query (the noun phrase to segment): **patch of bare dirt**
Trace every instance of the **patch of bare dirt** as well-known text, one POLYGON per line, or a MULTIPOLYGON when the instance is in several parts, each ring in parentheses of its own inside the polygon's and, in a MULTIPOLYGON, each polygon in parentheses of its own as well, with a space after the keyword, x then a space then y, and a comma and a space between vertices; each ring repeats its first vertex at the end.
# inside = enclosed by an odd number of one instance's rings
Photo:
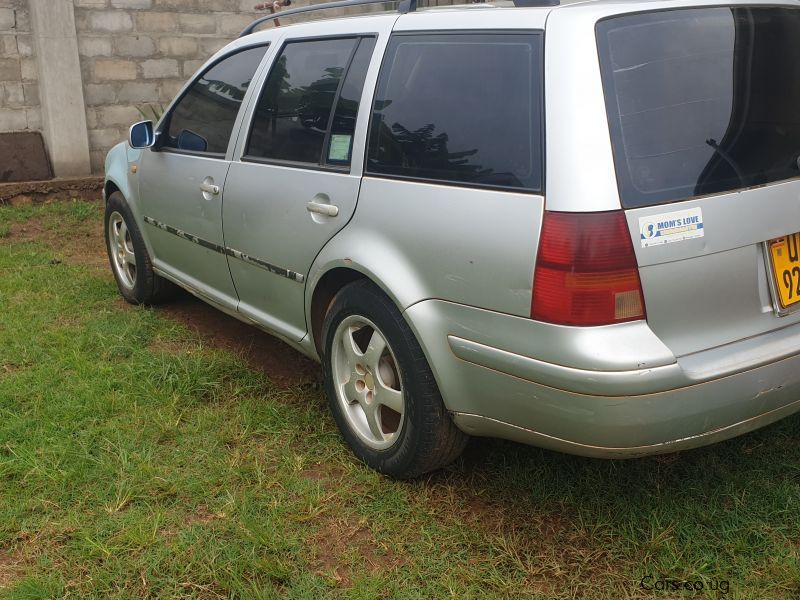
POLYGON ((30 545, 33 541, 30 535, 24 532, 17 535, 16 539, 14 540, 6 547, 0 546, 0 590, 10 587, 23 577, 27 567, 31 560, 25 548, 30 545))
POLYGON ((339 466, 329 463, 316 463, 306 467, 301 471, 300 476, 309 481, 313 481, 321 483, 325 488, 330 484, 334 484, 345 475, 345 471, 339 466))
POLYGON ((0 376, 5 374, 7 375, 12 374, 18 371, 20 367, 16 364, 8 362, 2 362, 0 365, 0 376))
POLYGON ((252 368, 263 370, 274 384, 280 387, 287 387, 317 382, 321 376, 318 365, 276 338, 221 312, 188 294, 186 294, 169 303, 159 307, 159 313, 181 322, 217 347, 225 348, 241 354, 252 368))
POLYGON ((103 177, 83 177, 81 178, 66 178, 43 181, 4 183, 0 184, 0 204, 16 202, 27 202, 19 198, 29 198, 33 201, 40 202, 47 200, 52 200, 72 198, 81 198, 93 200, 102 198, 103 177))
POLYGON ((310 546, 315 549, 314 570, 319 575, 333 578, 342 587, 349 587, 352 583, 353 569, 343 557, 354 554, 358 556, 358 571, 366 570, 373 574, 391 573, 405 564, 405 559, 397 555, 387 546, 378 542, 367 528, 360 524, 345 521, 325 520, 311 541, 310 546))
MULTIPOLYGON (((102 223, 92 223, 91 227, 80 227, 70 239, 68 244, 60 243, 64 246, 60 253, 71 263, 88 266, 105 271, 110 269, 105 247, 104 235, 102 223)), ((57 235, 52 243, 56 243, 60 239, 57 235)))
POLYGON ((148 345, 148 349, 153 352, 175 355, 190 354, 192 353, 192 349, 187 346, 187 342, 164 339, 160 337, 157 337, 148 345))
POLYGON ((344 474, 343 470, 338 467, 329 464, 317 463, 306 468, 302 471, 301 476, 306 479, 312 481, 327 481, 333 479, 339 479, 344 474))
POLYGON ((208 506, 204 505, 200 505, 194 513, 188 517, 186 521, 187 525, 198 523, 207 523, 216 520, 225 518, 225 513, 215 513, 210 510, 208 506))
POLYGON ((71 225, 67 228, 52 227, 41 218, 36 217, 20 223, 12 224, 7 238, 8 242, 16 242, 39 241, 44 243, 60 256, 72 264, 88 266, 98 269, 108 269, 108 260, 105 250, 104 234, 102 222, 96 221, 90 221, 76 225, 71 225))
MULTIPOLYGON (((207 505, 199 505, 192 514, 188 515, 185 521, 185 526, 191 526, 197 524, 206 524, 217 520, 224 519, 227 515, 223 512, 212 512, 207 505)), ((182 527, 166 526, 159 529, 159 534, 166 539, 170 539, 175 538, 182 529, 182 527)))
POLYGON ((4 552, 0 549, 0 590, 9 587, 22 577, 24 570, 24 560, 21 551, 11 552, 4 552))
POLYGON ((44 228, 39 218, 35 218, 21 223, 13 223, 10 228, 9 238, 21 241, 31 241, 41 239, 44 234, 44 228))

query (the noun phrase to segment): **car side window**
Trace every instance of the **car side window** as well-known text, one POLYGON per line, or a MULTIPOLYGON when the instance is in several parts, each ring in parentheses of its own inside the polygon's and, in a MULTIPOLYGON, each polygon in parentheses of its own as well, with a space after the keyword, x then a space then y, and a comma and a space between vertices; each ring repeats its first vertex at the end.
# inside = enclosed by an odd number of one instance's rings
POLYGON ((289 41, 275 62, 265 84, 254 115, 252 127, 245 153, 246 159, 322 165, 345 166, 350 163, 356 116, 366 73, 375 43, 374 37, 289 41))
POLYGON ((189 88, 170 113, 161 147, 223 156, 226 152, 235 121, 248 87, 258 67, 266 52, 267 46, 260 46, 241 51, 225 58, 206 70, 189 88))
POLYGON ((389 43, 377 86, 368 146, 366 173, 428 181, 454 183, 472 186, 531 191, 542 191, 542 39, 537 33, 440 33, 436 34, 395 34, 389 43))

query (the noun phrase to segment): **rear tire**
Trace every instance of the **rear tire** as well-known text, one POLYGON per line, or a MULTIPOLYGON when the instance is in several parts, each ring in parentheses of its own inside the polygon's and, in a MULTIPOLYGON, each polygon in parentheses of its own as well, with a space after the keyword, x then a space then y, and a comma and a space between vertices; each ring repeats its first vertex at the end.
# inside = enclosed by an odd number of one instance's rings
POLYGON ((106 247, 112 271, 121 294, 126 301, 132 304, 157 304, 166 300, 173 296, 176 288, 173 284, 155 273, 143 239, 130 207, 121 192, 113 192, 106 202, 104 223, 106 247))
POLYGON ((324 358, 323 363, 326 392, 333 415, 345 439, 357 457, 374 469, 396 479, 412 478, 447 465, 460 455, 469 437, 456 427, 445 407, 430 367, 411 329, 395 305, 383 292, 367 280, 360 280, 344 286, 333 299, 323 323, 324 358))

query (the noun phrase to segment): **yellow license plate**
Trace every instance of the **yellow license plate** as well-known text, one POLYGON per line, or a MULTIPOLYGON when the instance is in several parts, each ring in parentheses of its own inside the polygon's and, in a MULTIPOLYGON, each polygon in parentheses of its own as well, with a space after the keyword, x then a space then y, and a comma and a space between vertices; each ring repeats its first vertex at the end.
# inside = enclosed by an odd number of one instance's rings
POLYGON ((800 302, 800 233, 795 233, 788 236, 774 239, 768 242, 775 284, 778 294, 781 308, 785 309, 800 302))

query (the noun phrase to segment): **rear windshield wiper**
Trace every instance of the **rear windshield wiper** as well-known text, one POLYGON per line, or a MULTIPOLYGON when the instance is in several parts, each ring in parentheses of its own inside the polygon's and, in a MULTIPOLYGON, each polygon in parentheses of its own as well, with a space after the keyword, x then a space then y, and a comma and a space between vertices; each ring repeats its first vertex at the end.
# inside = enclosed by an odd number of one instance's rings
POLYGON ((704 142, 711 147, 717 154, 725 160, 735 173, 742 187, 747 187, 744 175, 737 163, 726 151, 722 149, 714 139, 710 138, 704 142))

